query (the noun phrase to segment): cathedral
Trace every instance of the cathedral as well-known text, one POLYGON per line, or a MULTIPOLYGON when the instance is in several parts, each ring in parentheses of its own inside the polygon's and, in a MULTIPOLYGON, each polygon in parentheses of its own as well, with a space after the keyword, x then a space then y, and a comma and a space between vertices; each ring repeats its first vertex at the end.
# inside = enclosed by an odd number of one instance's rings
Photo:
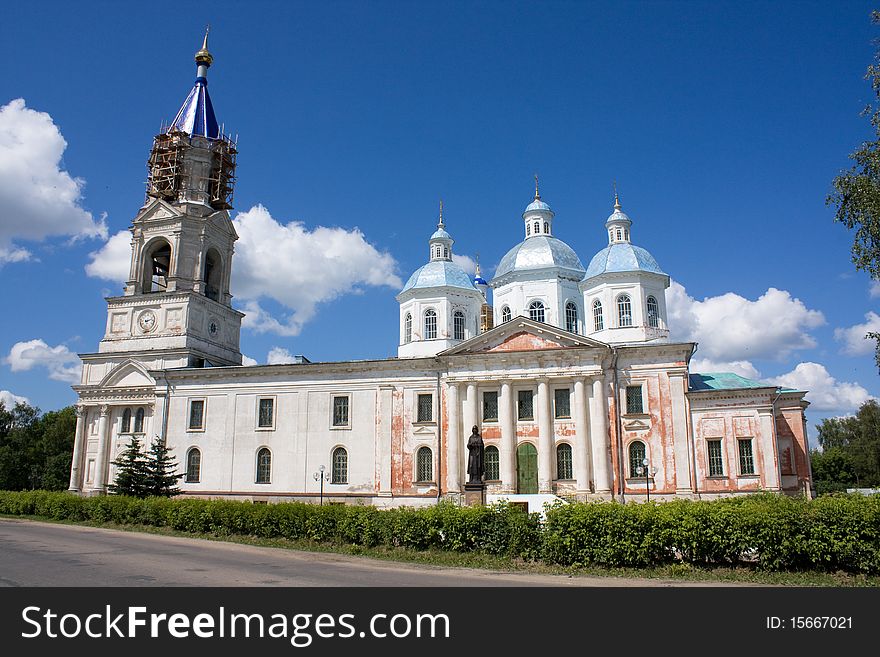
POLYGON ((427 261, 410 276, 399 295, 399 344, 397 356, 376 360, 243 366, 239 345, 242 313, 233 308, 230 289, 236 233, 229 214, 235 184, 237 143, 221 131, 208 93, 207 74, 212 62, 206 39, 196 58, 198 76, 174 120, 155 137, 149 158, 146 200, 132 221, 130 273, 122 295, 109 298, 105 332, 96 353, 83 353, 70 489, 84 495, 103 494, 115 477, 113 461, 133 437, 164 440, 181 465, 181 495, 266 501, 322 501, 390 506, 434 504, 443 499, 464 502, 469 437, 475 427, 484 441, 484 481, 488 498, 594 500, 705 499, 764 490, 809 495, 811 480, 803 392, 749 380, 731 373, 696 373, 688 368, 697 344, 670 341, 665 293, 671 280, 648 251, 632 243, 638 232, 617 197, 604 226, 607 243, 584 267, 578 255, 553 232, 554 213, 537 189, 522 215, 522 240, 505 254, 490 281, 466 273, 452 258, 454 241, 440 213, 436 231, 427 238, 427 261))

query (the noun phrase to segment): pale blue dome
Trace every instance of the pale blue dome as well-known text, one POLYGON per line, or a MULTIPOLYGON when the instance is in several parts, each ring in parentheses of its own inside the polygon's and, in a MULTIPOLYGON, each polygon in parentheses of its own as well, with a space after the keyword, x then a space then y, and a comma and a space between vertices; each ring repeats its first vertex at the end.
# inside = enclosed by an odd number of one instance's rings
POLYGON ((458 265, 450 261, 436 260, 422 266, 413 273, 400 293, 413 289, 440 287, 455 287, 476 291, 468 274, 458 265))
POLYGON ((449 240, 451 241, 452 239, 449 233, 442 228, 439 228, 431 235, 430 240, 440 239, 449 240))
POLYGON ((529 204, 525 210, 525 214, 532 211, 551 211, 549 205, 542 200, 536 198, 533 202, 529 204))
POLYGON ((579 277, 585 272, 582 264, 574 250, 565 243, 555 237, 543 235, 530 237, 513 247, 502 259, 495 273, 495 279, 512 272, 553 268, 567 269, 575 272, 579 277))
POLYGON ((635 246, 627 242, 620 242, 609 245, 596 254, 592 259, 587 269, 584 280, 609 272, 632 272, 643 271, 662 275, 666 275, 649 252, 641 247, 635 246))

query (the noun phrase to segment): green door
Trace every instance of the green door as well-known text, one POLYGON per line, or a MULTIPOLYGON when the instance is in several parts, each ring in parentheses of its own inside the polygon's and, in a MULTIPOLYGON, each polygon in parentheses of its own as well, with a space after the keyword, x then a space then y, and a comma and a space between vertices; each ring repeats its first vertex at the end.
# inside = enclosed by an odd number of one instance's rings
POLYGON ((517 450, 517 492, 521 494, 538 494, 538 476, 537 453, 536 449, 531 443, 522 443, 517 450))

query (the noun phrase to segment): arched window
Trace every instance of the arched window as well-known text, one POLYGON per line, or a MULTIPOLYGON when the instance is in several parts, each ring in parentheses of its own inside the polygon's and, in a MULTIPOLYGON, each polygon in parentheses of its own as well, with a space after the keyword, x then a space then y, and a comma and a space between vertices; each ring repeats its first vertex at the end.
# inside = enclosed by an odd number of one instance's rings
POLYGON ((437 339, 437 317, 436 312, 432 309, 425 310, 424 319, 424 339, 437 339))
POLYGON ((647 301, 647 317, 649 326, 655 328, 659 327, 659 307, 657 301, 654 296, 648 296, 647 301))
POLYGON ((331 483, 336 484, 343 484, 348 483, 348 458, 347 451, 341 447, 337 447, 332 454, 332 464, 331 483))
POLYGON ((404 343, 406 344, 411 342, 412 338, 412 316, 410 313, 406 313, 404 321, 404 343))
POLYGON ((633 478, 641 476, 639 473, 640 468, 644 474, 644 469, 643 462, 646 456, 646 447, 644 443, 640 441, 633 441, 629 446, 628 452, 629 460, 629 477, 633 478))
POLYGON ((534 321, 541 322, 545 322, 545 308, 543 302, 536 300, 530 303, 528 307, 530 319, 534 321))
POLYGON ((501 314, 501 321, 502 323, 510 321, 512 318, 511 309, 506 305, 502 307, 501 314))
POLYGON ((563 480, 568 479, 573 479, 573 470, 572 449, 570 445, 565 442, 557 446, 557 479, 563 480))
POLYGON ((534 224, 534 232, 536 235, 540 233, 540 223, 539 221, 535 221, 534 224))
POLYGON ((133 433, 143 433, 144 417, 144 408, 138 408, 135 414, 134 426, 133 433))
POLYGON ((544 232, 545 234, 549 234, 550 231, 548 222, 544 222, 544 232))
POLYGON ((592 307, 594 326, 594 331, 600 331, 604 329, 604 324, 602 304, 598 299, 593 301, 592 307))
POLYGON ((221 282, 221 276, 222 270, 220 257, 218 253, 215 249, 210 249, 205 256, 205 269, 204 276, 205 284, 204 293, 206 297, 218 301, 220 300, 221 282))
POLYGON ((271 477, 271 451, 267 448, 261 448, 257 454, 256 483, 261 484, 266 484, 270 483, 271 477))
POLYGON ((167 279, 169 275, 171 259, 171 247, 167 241, 160 239, 153 243, 145 254, 142 287, 144 293, 150 293, 165 292, 167 288, 167 279))
POLYGON ((131 430, 131 410, 127 407, 123 412, 121 426, 121 433, 128 434, 131 430))
POLYGON ((465 314, 461 311, 455 311, 453 318, 454 322, 453 338, 457 340, 465 340, 465 314))
POLYGON ((187 452, 186 459, 186 468, 185 483, 198 483, 200 480, 200 470, 201 454, 199 448, 192 448, 187 452))
POLYGON ((622 238, 622 234, 620 229, 617 229, 616 234, 617 241, 620 241, 622 238))
POLYGON ((526 232, 527 236, 530 236, 531 232, 531 224, 527 222, 526 225, 526 232))
POLYGON ((443 257, 448 259, 449 257, 449 252, 448 247, 444 247, 443 250, 443 257))
POLYGON ((433 481, 432 453, 429 447, 424 446, 418 449, 416 459, 416 481, 423 482, 433 481))
POLYGON ((500 457, 498 448, 494 446, 489 446, 485 448, 484 454, 485 478, 488 481, 500 479, 500 457))
POLYGON ((630 295, 624 294, 617 299, 618 313, 618 325, 621 327, 628 327, 633 325, 631 302, 630 295))
POLYGON ((572 333, 578 333, 578 312, 576 304, 570 301, 565 305, 566 330, 572 333))

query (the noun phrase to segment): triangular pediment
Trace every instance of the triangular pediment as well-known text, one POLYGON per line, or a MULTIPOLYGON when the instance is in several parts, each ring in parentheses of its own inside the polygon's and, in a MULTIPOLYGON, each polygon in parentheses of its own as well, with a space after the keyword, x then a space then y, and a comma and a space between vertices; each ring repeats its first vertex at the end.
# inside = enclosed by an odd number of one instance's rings
POLYGON ((126 360, 115 367, 108 373, 100 383, 100 387, 105 388, 124 388, 151 387, 155 386, 155 381, 148 373, 144 366, 133 360, 126 360))
POLYGON ((623 428, 628 431, 635 431, 646 430, 650 428, 649 424, 639 419, 635 419, 624 423, 623 428))
POLYGON ((146 222, 159 221, 181 217, 182 213, 164 200, 160 199, 154 199, 143 208, 142 208, 134 222, 146 222))
POLYGON ((577 348, 596 348, 607 349, 608 345, 599 341, 572 333, 551 325, 539 322, 520 316, 445 351, 440 355, 449 355, 473 353, 516 352, 577 348))

